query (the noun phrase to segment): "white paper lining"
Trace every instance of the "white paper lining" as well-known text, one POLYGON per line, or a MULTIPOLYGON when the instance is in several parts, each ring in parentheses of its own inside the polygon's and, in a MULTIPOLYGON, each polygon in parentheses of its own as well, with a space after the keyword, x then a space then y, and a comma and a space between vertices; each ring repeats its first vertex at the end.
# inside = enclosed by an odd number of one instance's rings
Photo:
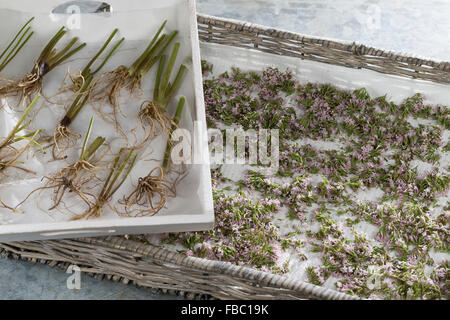
MULTIPOLYGON (((308 82, 329 83, 339 88, 352 90, 364 87, 373 98, 387 94, 387 99, 399 103, 416 93, 424 94, 424 103, 450 105, 450 85, 438 84, 426 81, 387 75, 368 70, 360 70, 325 64, 289 57, 273 55, 250 49, 234 48, 236 47, 201 43, 202 58, 213 64, 213 74, 216 76, 236 66, 244 71, 261 71, 268 67, 276 67, 283 71, 287 69, 291 70, 298 81, 303 84, 308 82)), ((293 279, 304 281, 308 280, 306 270, 308 266, 318 266, 322 265, 320 253, 307 252, 307 260, 301 260, 295 252, 284 251, 278 262, 281 267, 285 261, 289 261, 290 270, 286 276, 293 279)), ((283 207, 273 219, 280 227, 280 233, 285 234, 303 226, 300 221, 286 219, 287 208, 283 207)), ((223 166, 221 171, 223 176, 236 182, 243 178, 247 169, 255 170, 254 167, 228 164, 223 166)), ((357 195, 358 199, 365 200, 379 200, 384 193, 379 189, 373 188, 360 191, 357 195)), ((378 227, 363 221, 354 226, 357 231, 366 233, 373 240, 378 231, 378 227)), ((310 143, 316 147, 322 147, 326 149, 340 149, 339 143, 304 139, 303 142, 310 143)), ((436 263, 440 263, 444 259, 450 259, 449 254, 432 250, 430 254, 436 263)), ((440 169, 447 167, 450 163, 449 154, 441 158, 440 169)), ((417 165, 420 172, 427 169, 429 165, 417 160, 413 165, 417 165)), ((333 216, 338 223, 345 223, 349 215, 333 216)), ((336 289, 333 284, 335 280, 331 276, 323 286, 336 289)), ((450 130, 445 130, 443 136, 444 143, 448 143, 450 136, 450 130)), ((444 204, 450 200, 450 193, 440 199, 440 204, 444 204)), ((313 231, 318 231, 320 226, 316 221, 313 225, 307 227, 313 231)), ((321 182, 323 177, 316 175, 312 175, 312 181, 321 182)), ((262 196, 257 192, 252 192, 251 198, 256 200, 262 196)), ((157 237, 150 237, 151 241, 158 243, 157 237)), ((353 238, 353 233, 346 233, 346 237, 353 238)), ((182 249, 179 245, 171 249, 182 249)), ((318 208, 313 206, 311 210, 318 208)))

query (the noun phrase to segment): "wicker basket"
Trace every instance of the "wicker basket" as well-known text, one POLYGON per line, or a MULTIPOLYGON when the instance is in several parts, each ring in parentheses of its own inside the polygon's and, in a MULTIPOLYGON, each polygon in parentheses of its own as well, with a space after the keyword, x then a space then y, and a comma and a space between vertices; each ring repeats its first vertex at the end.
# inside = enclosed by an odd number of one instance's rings
MULTIPOLYGON (((65 268, 72 264, 78 265, 82 271, 94 276, 160 289, 193 298, 196 294, 221 299, 356 299, 355 297, 306 283, 224 262, 189 257, 161 248, 127 240, 121 237, 51 241, 19 242, 0 244, 1 256, 28 260, 65 268)), ((355 44, 319 39, 241 22, 208 16, 198 15, 200 41, 252 49, 279 55, 289 56, 352 68, 362 68, 384 73, 443 83, 450 83, 450 63, 433 61, 398 55, 390 52, 355 44)))

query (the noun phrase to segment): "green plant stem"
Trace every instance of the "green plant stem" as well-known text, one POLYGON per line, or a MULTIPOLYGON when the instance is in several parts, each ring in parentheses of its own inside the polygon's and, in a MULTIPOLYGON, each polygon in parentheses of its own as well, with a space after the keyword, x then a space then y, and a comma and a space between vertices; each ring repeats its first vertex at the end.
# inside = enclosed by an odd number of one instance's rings
POLYGON ((128 154, 122 162, 120 162, 123 153, 125 149, 121 148, 119 152, 114 161, 113 167, 112 167, 98 198, 98 200, 101 204, 104 201, 106 201, 119 189, 126 179, 134 166, 137 156, 136 154, 132 159, 134 151, 135 150, 131 149, 128 154), (128 167, 117 185, 115 184, 125 169, 128 164, 128 167))
POLYGON ((83 49, 86 45, 86 43, 84 43, 82 44, 74 49, 73 49, 64 56, 60 58, 60 59, 56 61, 51 63, 49 66, 49 71, 53 70, 56 67, 60 65, 65 61, 69 59, 69 58, 77 53, 83 49))
POLYGON ((169 82, 169 84, 168 88, 166 90, 165 97, 162 104, 163 105, 165 109, 173 96, 179 88, 181 84, 182 79, 187 68, 183 65, 181 65, 177 74, 175 80, 171 86, 169 82))
POLYGON ((98 68, 91 72, 91 70, 90 70, 92 66, 95 62, 106 49, 119 30, 116 28, 111 34, 100 50, 97 53, 89 62, 85 67, 82 72, 82 76, 85 78, 89 76, 90 75, 94 75, 102 69, 103 67, 112 56, 117 50, 122 43, 124 42, 125 38, 121 38, 116 44, 110 51, 98 68))
POLYGON ((85 153, 87 146, 88 141, 90 137, 92 129, 94 119, 95 118, 91 117, 89 125, 84 139, 80 155, 80 160, 83 160, 84 158, 85 153))
POLYGON ((12 61, 21 50, 24 46, 29 40, 34 33, 34 32, 29 33, 31 29, 29 25, 34 18, 33 17, 27 21, 22 27, 0 56, 0 60, 4 59, 0 65, 0 72, 12 61), (16 44, 16 40, 19 39, 16 44), (14 46, 11 50, 11 48, 14 44, 14 46), (5 54, 7 56, 4 58, 5 54))
POLYGON ((31 145, 31 144, 36 143, 35 139, 41 130, 36 130, 30 137, 28 140, 29 140, 28 144, 23 148, 15 155, 14 159, 9 161, 10 162, 5 163, 4 167, 7 167, 13 165, 17 160, 31 145))
POLYGON ((89 94, 88 89, 93 79, 93 75, 89 75, 85 80, 84 84, 71 106, 62 120, 61 119, 60 125, 63 126, 69 126, 73 121, 85 105, 86 104, 88 99, 89 99, 89 94))
POLYGON ((105 138, 101 137, 97 137, 88 147, 88 143, 92 130, 94 118, 92 116, 90 122, 90 123, 83 142, 82 149, 81 151, 79 160, 82 161, 88 161, 90 158, 96 151, 105 142, 105 138))
POLYGON ((63 49, 58 52, 55 48, 56 45, 62 38, 67 32, 64 27, 61 27, 44 48, 41 53, 37 61, 37 64, 40 68, 42 64, 46 69, 41 76, 49 72, 56 67, 84 48, 87 43, 83 43, 77 47, 73 49, 72 48, 78 40, 78 37, 73 38, 63 49))
POLYGON ((142 64, 147 60, 148 56, 152 50, 155 43, 156 43, 159 36, 167 22, 167 20, 165 20, 145 50, 134 63, 130 66, 129 71, 129 75, 132 77, 138 70, 141 64, 142 64))
POLYGON ((76 37, 70 40, 70 41, 63 49, 56 53, 56 51, 48 58, 47 63, 50 67, 50 65, 54 65, 59 59, 63 58, 65 54, 69 52, 72 47, 78 42, 78 38, 76 37))
POLYGON ((170 77, 173 70, 180 47, 180 43, 176 42, 174 45, 167 67, 166 67, 165 63, 167 59, 165 55, 161 55, 157 73, 155 83, 153 94, 153 101, 161 106, 165 110, 170 101, 180 86, 185 72, 186 72, 186 66, 182 65, 180 67, 172 85, 170 82, 170 77))
POLYGON ((61 27, 57 32, 51 39, 47 44, 42 51, 40 57, 39 55, 38 61, 45 61, 50 56, 53 49, 59 41, 65 35, 66 31, 65 32, 65 27, 61 27))
POLYGON ((131 156, 133 152, 133 150, 131 150, 125 162, 122 166, 120 170, 121 173, 125 167, 126 164, 128 164, 128 168, 126 170, 125 174, 122 175, 122 179, 119 182, 112 190, 108 191, 109 197, 107 198, 109 198, 116 193, 118 189, 122 186, 126 179, 129 175, 135 164, 137 157, 137 155, 134 155, 131 159, 131 156))
MULTIPOLYGON (((2 53, 0 56, 0 60, 3 59, 4 56, 15 42, 17 39, 22 33, 25 28, 30 24, 33 19, 34 21, 34 17, 33 17, 27 21, 22 27, 12 40, 7 47, 2 53)), ((26 35, 26 32, 25 33, 26 35)), ((20 44, 20 41, 19 42, 20 44)))
POLYGON ((36 130, 36 131, 26 135, 20 136, 16 136, 13 143, 23 140, 27 140, 27 141, 31 142, 36 145, 41 149, 42 153, 46 153, 45 152, 43 148, 34 138, 41 130, 40 129, 36 130))
POLYGON ((124 36, 123 38, 121 38, 111 50, 108 54, 104 59, 102 63, 100 64, 98 68, 94 70, 91 74, 93 74, 93 75, 99 72, 109 60, 118 49, 120 46, 125 40, 124 36))
POLYGON ((139 73, 143 76, 146 72, 145 70, 149 71, 152 65, 153 65, 155 60, 157 59, 158 55, 155 56, 155 52, 164 45, 167 35, 165 34, 164 33, 156 43, 149 54, 147 59, 140 64, 139 68, 133 73, 139 73))
POLYGON ((173 47, 171 55, 169 59, 168 65, 163 75, 159 90, 159 94, 161 97, 161 94, 165 93, 166 89, 168 85, 170 76, 172 72, 180 47, 180 43, 176 42, 173 47))
POLYGON ((176 125, 178 125, 181 118, 182 113, 185 103, 185 97, 181 97, 178 104, 175 115, 173 120, 176 125))
POLYGON ((116 166, 116 169, 109 184, 104 193, 103 192, 104 199, 109 199, 110 195, 113 195, 112 190, 116 189, 115 188, 115 185, 121 174, 125 168, 125 167, 130 160, 133 153, 132 149, 128 154, 125 159, 120 165, 121 166, 116 166))
POLYGON ((164 171, 166 170, 169 162, 170 154, 171 150, 170 137, 176 128, 180 121, 183 110, 185 103, 185 97, 181 97, 178 104, 173 120, 174 124, 169 135, 164 156, 163 164, 162 167, 164 171))
POLYGON ((85 150, 83 156, 81 160, 88 161, 99 148, 103 145, 106 140, 105 138, 101 137, 96 137, 96 138, 85 150))
POLYGON ((160 59, 160 61, 157 72, 155 83, 154 91, 153 95, 153 99, 155 102, 159 101, 159 89, 161 81, 161 78, 164 71, 164 68, 166 57, 165 55, 162 55, 160 59))
POLYGON ((160 57, 162 55, 178 33, 178 31, 173 31, 169 36, 163 35, 155 46, 151 53, 149 55, 145 62, 140 68, 140 72, 141 76, 143 76, 149 72, 149 71, 158 60, 160 57), (158 52, 157 54, 155 53, 158 52))
POLYGON ((0 150, 6 146, 9 145, 14 142, 15 135, 22 130, 27 127, 29 123, 25 125, 22 125, 26 117, 35 105, 39 99, 41 95, 37 95, 30 104, 24 112, 14 128, 13 128, 9 134, 3 141, 0 145, 0 150))

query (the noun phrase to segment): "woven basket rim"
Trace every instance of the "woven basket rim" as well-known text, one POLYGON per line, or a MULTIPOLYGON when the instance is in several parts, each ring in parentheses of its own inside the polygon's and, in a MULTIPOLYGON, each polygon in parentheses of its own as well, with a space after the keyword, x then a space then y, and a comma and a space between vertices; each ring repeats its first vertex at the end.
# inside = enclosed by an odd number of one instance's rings
POLYGON ((213 260, 189 256, 163 248, 113 236, 104 238, 88 238, 80 239, 80 241, 84 241, 94 245, 104 246, 120 250, 127 250, 164 263, 174 264, 206 272, 211 272, 225 274, 244 280, 258 281, 259 284, 287 289, 295 291, 300 291, 319 299, 336 300, 361 300, 361 298, 342 293, 335 290, 319 286, 295 279, 290 279, 284 276, 274 274, 243 266, 238 266, 226 261, 213 260))
POLYGON ((361 42, 338 39, 330 37, 323 37, 300 33, 283 29, 275 28, 263 25, 230 18, 221 17, 199 13, 197 13, 198 22, 212 24, 219 26, 224 26, 237 27, 237 31, 246 30, 264 35, 272 36, 277 32, 277 37, 285 39, 294 40, 305 42, 319 43, 327 47, 334 45, 351 52, 356 55, 365 55, 364 52, 373 51, 377 53, 377 56, 383 56, 391 59, 395 61, 402 61, 406 59, 413 65, 426 65, 441 70, 450 71, 450 61, 442 60, 435 58, 423 56, 408 52, 404 52, 378 47, 367 46, 361 42))

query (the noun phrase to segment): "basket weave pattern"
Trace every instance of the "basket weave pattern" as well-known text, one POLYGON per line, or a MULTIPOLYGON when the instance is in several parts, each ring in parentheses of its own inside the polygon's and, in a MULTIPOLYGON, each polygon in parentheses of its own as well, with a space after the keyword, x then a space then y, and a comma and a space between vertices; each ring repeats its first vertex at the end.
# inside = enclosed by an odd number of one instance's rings
POLYGON ((398 54, 354 43, 347 43, 310 37, 299 34, 231 20, 208 16, 198 15, 198 22, 199 35, 200 41, 209 42, 244 48, 250 48, 268 53, 293 57, 346 67, 371 70, 382 73, 408 77, 442 83, 450 83, 450 63, 417 58, 398 54))
POLYGON ((109 279, 126 283, 131 282, 141 286, 165 289, 177 294, 192 292, 209 296, 220 299, 354 299, 354 297, 299 281, 293 281, 281 276, 271 274, 244 267, 239 267, 227 262, 214 261, 190 257, 153 246, 145 245, 118 237, 94 238, 71 240, 24 242, 6 243, 0 245, 3 250, 2 255, 6 257, 20 258, 36 262, 47 263, 51 266, 59 265, 65 269, 71 264, 79 266, 82 272, 93 275, 104 275, 109 279))

